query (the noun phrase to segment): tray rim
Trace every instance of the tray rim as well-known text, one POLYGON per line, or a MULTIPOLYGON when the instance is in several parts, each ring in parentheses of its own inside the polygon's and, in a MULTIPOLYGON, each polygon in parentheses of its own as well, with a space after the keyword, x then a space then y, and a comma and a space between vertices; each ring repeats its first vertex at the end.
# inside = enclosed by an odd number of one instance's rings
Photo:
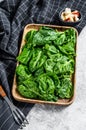
MULTIPOLYGON (((74 80, 73 84, 74 82, 74 91, 73 89, 74 92, 72 98, 69 99, 65 99, 57 100, 57 102, 48 101, 40 100, 26 98, 20 95, 16 90, 16 73, 14 76, 12 88, 12 96, 13 96, 15 100, 22 102, 31 103, 37 103, 44 104, 59 105, 64 105, 64 106, 72 104, 74 101, 76 93, 76 79, 75 81, 76 73, 76 59, 77 55, 75 58, 75 65, 74 69, 75 69, 73 78, 74 80)), ((74 27, 64 26, 53 25, 45 24, 27 24, 24 29, 23 32, 21 43, 19 53, 17 54, 20 54, 22 47, 24 44, 24 39, 25 33, 28 27, 30 27, 37 26, 38 28, 42 26, 45 26, 53 28, 66 29, 67 29, 71 28, 75 30, 76 34, 76 45, 75 49, 77 52, 77 42, 78 32, 74 27)), ((17 63, 16 67, 18 65, 18 61, 17 63)))

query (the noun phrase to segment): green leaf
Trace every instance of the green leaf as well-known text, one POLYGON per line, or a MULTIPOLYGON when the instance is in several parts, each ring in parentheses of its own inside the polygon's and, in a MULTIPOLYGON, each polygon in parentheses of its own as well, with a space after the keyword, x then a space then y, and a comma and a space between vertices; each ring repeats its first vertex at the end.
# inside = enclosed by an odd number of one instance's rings
POLYGON ((70 78, 65 78, 61 80, 60 85, 60 86, 57 90, 57 95, 61 98, 71 98, 73 93, 73 86, 71 81, 70 78))
POLYGON ((35 98, 33 99, 37 98, 38 94, 38 90, 37 85, 34 81, 29 80, 25 80, 24 82, 23 80, 23 84, 18 86, 17 90, 18 90, 21 95, 28 98, 35 98))
POLYGON ((34 49, 31 60, 30 59, 29 65, 29 69, 32 73, 33 72, 40 68, 44 63, 46 59, 46 58, 45 54, 44 56, 42 50, 38 48, 39 49, 34 49))
POLYGON ((23 64, 27 65, 28 61, 30 60, 31 56, 32 53, 30 49, 26 48, 23 48, 23 50, 19 56, 17 58, 18 61, 23 64))

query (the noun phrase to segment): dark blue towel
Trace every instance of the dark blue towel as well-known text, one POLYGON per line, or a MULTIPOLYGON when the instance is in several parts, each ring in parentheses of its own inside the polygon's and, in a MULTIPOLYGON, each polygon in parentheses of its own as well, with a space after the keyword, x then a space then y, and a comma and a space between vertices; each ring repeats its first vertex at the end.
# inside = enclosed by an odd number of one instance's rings
MULTIPOLYGON (((23 111, 26 116, 27 114, 31 108, 32 108, 33 104, 21 103, 13 100, 11 93, 12 86, 14 73, 15 73, 16 61, 16 57, 18 53, 21 41, 22 33, 25 26, 26 25, 30 23, 44 23, 49 24, 60 25, 60 23, 58 19, 58 15, 60 10, 67 7, 79 10, 82 14, 82 22, 76 26, 77 29, 79 33, 81 33, 80 32, 86 24, 86 0, 0 0, 0 85, 1 83, 3 87, 8 96, 13 103, 23 111)), ((0 97, 0 129, 3 130, 17 130, 19 126, 17 125, 13 119, 11 112, 8 106, 4 100, 0 97)))

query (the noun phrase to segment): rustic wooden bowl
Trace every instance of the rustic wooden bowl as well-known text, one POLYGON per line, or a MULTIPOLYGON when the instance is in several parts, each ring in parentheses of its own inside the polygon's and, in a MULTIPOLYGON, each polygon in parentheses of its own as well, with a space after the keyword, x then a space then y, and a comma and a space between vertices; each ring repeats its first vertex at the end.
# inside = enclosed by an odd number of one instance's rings
MULTIPOLYGON (((33 103, 41 103, 46 104, 61 105, 67 105, 71 104, 74 100, 75 96, 75 88, 76 84, 75 86, 75 81, 76 75, 75 77, 76 73, 76 63, 75 66, 75 70, 73 75, 72 76, 72 81, 74 86, 74 90, 72 98, 68 99, 59 99, 57 102, 47 101, 40 100, 32 99, 25 98, 18 93, 17 88, 16 78, 16 74, 15 73, 13 84, 12 90, 12 94, 15 100, 22 102, 33 103)), ((51 25, 41 24, 28 24, 24 29, 22 40, 20 50, 21 53, 21 50, 24 44, 25 44, 25 40, 24 39, 27 32, 34 29, 37 30, 42 26, 45 26, 50 27, 54 29, 58 29, 58 31, 62 31, 66 30, 70 28, 74 29, 76 32, 76 39, 78 35, 78 34, 76 29, 72 27, 60 26, 51 25)), ((76 40, 76 44, 77 46, 77 42, 76 40)), ((76 57, 75 60, 76 62, 76 57)))

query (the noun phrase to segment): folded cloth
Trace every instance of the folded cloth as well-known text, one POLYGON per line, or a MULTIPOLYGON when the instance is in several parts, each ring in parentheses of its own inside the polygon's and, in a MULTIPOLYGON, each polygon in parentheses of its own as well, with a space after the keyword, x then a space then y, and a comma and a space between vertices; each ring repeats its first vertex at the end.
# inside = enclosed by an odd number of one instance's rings
MULTIPOLYGON (((1 83, 7 95, 10 99, 20 110, 24 112, 25 115, 28 115, 27 114, 31 108, 32 108, 33 104, 22 103, 15 101, 12 97, 11 92, 13 80, 14 72, 15 74, 16 61, 16 57, 18 53, 21 41, 22 33, 23 30, 25 26, 26 25, 30 23, 40 23, 51 24, 60 25, 60 23, 58 19, 58 15, 60 10, 67 7, 76 9, 80 11, 82 11, 81 12, 83 16, 82 22, 76 26, 77 29, 79 33, 86 24, 86 4, 85 0, 75 0, 77 1, 71 0, 73 1, 67 0, 0 0, 0 85, 1 83)), ((8 106, 4 100, 0 97, 0 130, 17 130, 19 126, 16 124, 14 120, 10 110, 8 106)))

